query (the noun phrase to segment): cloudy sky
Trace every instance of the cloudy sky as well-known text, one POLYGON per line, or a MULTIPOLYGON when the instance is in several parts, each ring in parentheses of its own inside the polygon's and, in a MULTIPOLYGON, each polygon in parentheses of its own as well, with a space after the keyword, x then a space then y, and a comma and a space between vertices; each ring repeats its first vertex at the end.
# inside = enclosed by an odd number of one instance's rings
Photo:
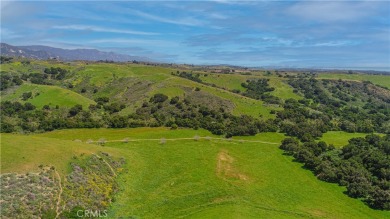
POLYGON ((157 61, 198 64, 227 64, 251 66, 308 67, 333 68, 380 68, 390 70, 390 1, 278 1, 236 2, 223 0, 215 1, 119 1, 115 2, 97 1, 1 1, 1 41, 13 45, 45 45, 64 48, 92 48, 132 55, 147 57, 157 61))

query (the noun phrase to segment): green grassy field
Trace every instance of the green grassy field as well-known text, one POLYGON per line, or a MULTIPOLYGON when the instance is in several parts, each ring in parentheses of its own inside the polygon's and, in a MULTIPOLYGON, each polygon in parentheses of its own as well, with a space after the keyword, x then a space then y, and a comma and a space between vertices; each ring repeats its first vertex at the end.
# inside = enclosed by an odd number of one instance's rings
POLYGON ((247 76, 240 75, 236 74, 219 74, 211 73, 213 74, 208 74, 205 76, 206 74, 199 74, 201 75, 200 79, 204 82, 217 85, 218 87, 225 88, 231 90, 236 89, 242 91, 246 90, 240 85, 248 79, 247 76))
MULTIPOLYGON (((231 74, 208 74, 208 76, 204 76, 200 77, 201 80, 211 84, 215 84, 219 87, 225 88, 229 90, 238 89, 236 90, 245 91, 245 87, 244 89, 240 84, 247 81, 245 80, 256 78, 266 78, 270 79, 269 83, 271 87, 276 88, 270 94, 283 99, 287 99, 291 98, 295 99, 299 99, 303 98, 294 93, 292 87, 285 83, 285 79, 279 77, 273 76, 266 77, 262 76, 245 75, 231 74)), ((203 75, 205 74, 200 74, 203 75)))
POLYGON ((13 92, 9 94, 2 96, 2 100, 19 101, 23 102, 21 98, 22 94, 26 92, 32 92, 32 97, 26 101, 31 103, 37 107, 40 108, 45 105, 48 105, 52 107, 57 106, 55 105, 62 106, 71 107, 77 104, 79 104, 86 108, 91 104, 97 104, 92 100, 87 98, 73 91, 55 86, 44 85, 30 84, 24 84, 13 92))
POLYGON ((73 140, 78 139, 85 142, 87 139, 97 140, 101 138, 105 138, 107 140, 122 140, 125 138, 133 139, 131 138, 142 139, 177 138, 191 138, 195 136, 203 136, 218 137, 213 135, 208 131, 203 129, 196 130, 186 129, 170 130, 170 128, 163 127, 159 127, 155 128, 143 127, 145 128, 113 129, 77 129, 55 130, 55 131, 38 134, 35 136, 43 137, 60 139, 65 140, 73 140))
MULTIPOLYGON (((348 144, 348 142, 351 138, 364 137, 368 134, 364 133, 349 133, 341 131, 330 131, 328 132, 323 134, 323 137, 320 139, 328 144, 332 144, 336 147, 342 147, 348 144)), ((382 134, 378 134, 382 136, 384 135, 382 134)))
POLYGON ((272 78, 271 78, 269 83, 271 87, 275 88, 275 90, 271 92, 269 92, 273 95, 282 99, 288 99, 290 98, 298 100, 303 98, 297 94, 296 95, 293 91, 293 88, 289 85, 283 80, 282 80, 278 77, 274 77, 272 78))
POLYGON ((91 85, 101 87, 108 83, 109 83, 116 79, 130 77, 135 77, 150 81, 157 82, 161 81, 170 77, 170 73, 174 71, 174 69, 152 66, 139 65, 131 64, 115 64, 100 63, 96 64, 91 64, 77 72, 76 79, 73 84, 76 85, 81 81, 87 79, 91 85))
POLYGON ((18 172, 16 173, 37 172, 39 165, 53 165, 58 169, 60 173, 64 174, 69 172, 69 163, 74 155, 79 156, 83 153, 88 154, 95 153, 99 151, 104 151, 113 154, 118 155, 117 150, 110 148, 104 148, 100 146, 87 144, 68 140, 64 140, 49 138, 28 135, 6 134, 1 134, 1 173, 18 172))
MULTIPOLYGON (((127 218, 131 217, 140 218, 177 218, 181 217, 192 218, 385 218, 390 216, 390 212, 372 210, 358 200, 350 198, 343 194, 344 188, 320 181, 310 171, 303 169, 301 164, 292 161, 291 157, 285 156, 276 144, 255 143, 234 141, 208 140, 204 139, 198 140, 191 139, 187 140, 166 141, 163 145, 160 141, 110 142, 105 144, 104 149, 117 150, 120 155, 126 158, 128 171, 119 176, 120 192, 116 195, 116 199, 109 211, 109 218, 127 218)), ((67 130, 57 131, 36 135, 40 137, 72 140, 76 138, 82 140, 104 138, 108 140, 120 140, 126 137, 131 139, 180 138, 199 136, 213 136, 205 130, 171 130, 164 128, 139 128, 135 129, 93 129, 67 130)), ((261 133, 256 136, 236 138, 240 139, 266 141, 278 143, 283 139, 283 134, 273 133, 261 133)))

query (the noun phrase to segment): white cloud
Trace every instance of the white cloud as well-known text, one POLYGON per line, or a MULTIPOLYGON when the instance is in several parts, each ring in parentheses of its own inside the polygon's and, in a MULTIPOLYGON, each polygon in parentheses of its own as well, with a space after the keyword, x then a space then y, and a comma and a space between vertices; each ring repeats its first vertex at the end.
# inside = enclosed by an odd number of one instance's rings
POLYGON ((92 31, 97 32, 101 32, 120 33, 125 34, 144 35, 160 35, 157 33, 140 31, 128 30, 117 29, 100 27, 96 26, 80 25, 64 25, 62 26, 53 26, 52 28, 56 29, 75 30, 92 31))
POLYGON ((157 21, 163 23, 167 23, 179 25, 192 26, 202 26, 204 23, 201 21, 192 17, 190 17, 175 19, 168 18, 166 17, 158 16, 140 11, 138 10, 131 9, 127 9, 128 11, 134 15, 145 18, 151 20, 157 21))
POLYGON ((372 14, 375 14, 376 9, 379 7, 378 2, 356 2, 334 1, 302 1, 304 2, 299 2, 293 5, 287 9, 287 13, 293 15, 309 20, 324 22, 354 21, 364 18, 372 14))
POLYGON ((170 47, 180 46, 180 43, 172 41, 162 40, 157 40, 137 39, 117 38, 110 38, 106 39, 99 39, 87 41, 92 44, 111 43, 121 44, 132 45, 137 45, 137 46, 141 45, 151 47, 165 47, 172 48, 170 47))
POLYGON ((15 38, 19 38, 23 36, 19 34, 6 28, 2 27, 0 29, 0 34, 2 42, 3 40, 7 40, 15 38))

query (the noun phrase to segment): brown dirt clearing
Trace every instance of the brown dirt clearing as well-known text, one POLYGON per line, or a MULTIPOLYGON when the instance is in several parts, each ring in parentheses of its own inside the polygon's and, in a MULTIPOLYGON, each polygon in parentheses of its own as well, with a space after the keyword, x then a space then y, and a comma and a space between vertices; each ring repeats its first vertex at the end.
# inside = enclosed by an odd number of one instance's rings
POLYGON ((236 168, 235 168, 233 164, 235 160, 232 156, 230 156, 226 150, 222 150, 218 153, 217 158, 216 175, 220 178, 221 178, 225 180, 234 179, 232 180, 248 181, 249 177, 246 175, 242 173, 236 168))

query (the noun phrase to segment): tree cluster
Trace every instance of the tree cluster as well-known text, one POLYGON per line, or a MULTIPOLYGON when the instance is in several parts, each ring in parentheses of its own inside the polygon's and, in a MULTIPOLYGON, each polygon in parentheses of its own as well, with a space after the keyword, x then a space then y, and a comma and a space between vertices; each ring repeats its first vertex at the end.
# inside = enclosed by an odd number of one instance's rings
POLYGON ((44 69, 44 73, 47 74, 51 75, 52 80, 53 79, 60 80, 64 79, 66 75, 69 72, 65 69, 63 69, 59 67, 49 67, 51 68, 46 68, 44 69))
POLYGON ((290 79, 289 84, 294 87, 296 91, 304 94, 305 99, 298 101, 305 107, 312 110, 317 111, 325 115, 332 120, 332 130, 340 130, 348 132, 361 132, 368 133, 377 132, 390 133, 388 121, 390 121, 390 104, 386 103, 390 100, 390 96, 379 92, 375 92, 376 86, 367 83, 326 80, 321 82, 313 78, 308 79, 302 78, 300 79, 290 79), (361 107, 354 102, 358 101, 363 102, 365 106, 361 107), (369 89, 367 86, 371 86, 369 89))
POLYGON ((192 104, 190 100, 186 99, 181 99, 178 97, 174 97, 169 100, 162 94, 157 94, 150 98, 150 102, 146 102, 136 112, 137 116, 144 119, 149 123, 161 126, 175 127, 202 128, 206 129, 217 135, 226 135, 226 137, 241 135, 254 135, 259 132, 276 131, 277 129, 271 120, 266 121, 244 115, 240 116, 235 116, 221 108, 217 110, 208 108, 207 106, 196 104, 192 104))
POLYGON ((196 74, 185 72, 186 71, 180 72, 179 71, 175 74, 174 75, 184 78, 200 83, 202 83, 202 80, 198 77, 201 75, 197 74, 196 74))
POLYGON ((280 132, 286 133, 289 136, 293 136, 298 138, 304 142, 310 141, 322 136, 322 134, 332 129, 331 118, 327 115, 317 111, 310 110, 295 99, 287 99, 283 105, 284 109, 276 113, 276 117, 275 121, 279 128, 280 132))
POLYGON ((5 72, 2 72, 0 76, 0 82, 1 80, 0 86, 0 90, 5 90, 9 88, 14 86, 18 86, 23 84, 23 80, 17 75, 6 74, 5 72))
POLYGON ((390 210, 390 135, 382 137, 373 134, 369 134, 364 138, 354 138, 350 140, 348 144, 340 150, 328 145, 321 141, 317 143, 312 141, 301 144, 295 138, 287 138, 283 140, 280 148, 284 150, 287 154, 292 156, 298 161, 304 163, 305 167, 313 171, 320 180, 335 183, 347 187, 347 194, 351 197, 356 198, 360 198, 371 207, 377 209, 390 210))
POLYGON ((12 62, 13 57, 0 56, 0 64, 8 63, 12 62))
POLYGON ((269 83, 269 79, 258 79, 256 80, 247 80, 246 83, 242 83, 241 86, 247 89, 246 90, 246 91, 241 94, 248 97, 249 97, 253 99, 262 100, 268 103, 273 104, 280 104, 281 100, 277 97, 271 95, 268 93, 275 90, 275 88, 269 86, 268 81, 269 83))

